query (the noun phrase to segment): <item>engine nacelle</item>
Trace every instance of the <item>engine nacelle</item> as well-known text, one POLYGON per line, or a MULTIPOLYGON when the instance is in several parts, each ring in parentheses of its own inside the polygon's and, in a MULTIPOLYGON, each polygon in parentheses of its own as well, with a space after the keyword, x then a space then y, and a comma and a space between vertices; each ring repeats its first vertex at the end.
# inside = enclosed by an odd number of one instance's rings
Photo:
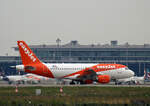
POLYGON ((108 75, 99 75, 98 74, 97 79, 98 82, 103 84, 111 82, 110 81, 110 76, 108 75))
POLYGON ((16 70, 21 71, 26 71, 24 69, 24 65, 16 65, 16 70))

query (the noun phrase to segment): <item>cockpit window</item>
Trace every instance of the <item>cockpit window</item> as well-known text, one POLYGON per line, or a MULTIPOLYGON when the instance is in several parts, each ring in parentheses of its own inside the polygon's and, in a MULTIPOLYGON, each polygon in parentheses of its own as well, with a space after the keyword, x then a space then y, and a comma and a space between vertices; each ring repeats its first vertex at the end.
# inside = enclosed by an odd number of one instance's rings
POLYGON ((125 67, 125 70, 129 70, 129 68, 127 67, 125 67))

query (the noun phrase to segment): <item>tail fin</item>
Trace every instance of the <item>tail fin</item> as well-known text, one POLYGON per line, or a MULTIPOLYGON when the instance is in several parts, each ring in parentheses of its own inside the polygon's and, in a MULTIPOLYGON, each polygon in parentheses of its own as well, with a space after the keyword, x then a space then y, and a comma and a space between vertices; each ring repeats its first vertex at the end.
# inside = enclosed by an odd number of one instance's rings
POLYGON ((147 71, 147 79, 150 79, 150 72, 148 68, 147 71))
POLYGON ((147 73, 145 68, 144 71, 144 79, 147 79, 147 73))
POLYGON ((31 64, 40 63, 40 61, 28 46, 24 41, 17 41, 19 49, 20 54, 21 56, 22 62, 24 65, 31 64))

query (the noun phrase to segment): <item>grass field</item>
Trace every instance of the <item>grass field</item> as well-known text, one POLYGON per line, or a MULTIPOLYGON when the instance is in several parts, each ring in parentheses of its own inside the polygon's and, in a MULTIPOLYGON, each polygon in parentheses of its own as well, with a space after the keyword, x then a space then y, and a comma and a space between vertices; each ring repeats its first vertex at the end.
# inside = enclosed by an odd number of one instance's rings
POLYGON ((89 105, 108 104, 150 104, 150 87, 94 87, 96 86, 90 87, 76 87, 78 86, 73 87, 65 86, 67 87, 63 87, 63 93, 60 93, 60 87, 18 87, 18 93, 15 92, 15 87, 0 87, 0 103, 1 105, 10 106, 16 106, 16 105, 20 106, 37 105, 35 106, 60 105, 75 105, 73 106, 79 105, 77 106, 85 105, 89 105), (36 90, 37 89, 41 89, 41 95, 39 95, 37 96, 35 92, 36 90))

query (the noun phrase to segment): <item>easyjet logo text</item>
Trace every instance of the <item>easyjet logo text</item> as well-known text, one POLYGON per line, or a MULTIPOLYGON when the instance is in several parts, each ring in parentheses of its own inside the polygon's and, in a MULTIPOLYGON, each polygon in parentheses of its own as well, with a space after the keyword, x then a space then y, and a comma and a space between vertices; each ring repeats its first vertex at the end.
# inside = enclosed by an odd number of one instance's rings
POLYGON ((25 46, 21 41, 19 44, 24 51, 26 55, 27 54, 34 63, 36 61, 36 59, 33 55, 25 46))
POLYGON ((97 68, 103 69, 101 68, 108 69, 112 68, 110 69, 117 68, 113 65, 109 65, 105 66, 97 66, 97 68))

